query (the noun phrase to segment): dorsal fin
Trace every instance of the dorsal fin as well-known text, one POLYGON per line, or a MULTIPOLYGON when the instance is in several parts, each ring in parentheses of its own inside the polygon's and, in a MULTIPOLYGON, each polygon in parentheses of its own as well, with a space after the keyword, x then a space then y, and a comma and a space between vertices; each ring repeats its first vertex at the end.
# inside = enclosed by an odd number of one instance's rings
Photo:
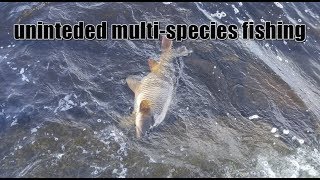
POLYGON ((150 101, 146 100, 142 100, 140 103, 140 107, 139 110, 141 113, 146 114, 150 112, 150 101))
POLYGON ((157 67, 158 63, 159 64, 156 60, 150 59, 148 59, 148 63, 150 70, 150 71, 154 71, 157 67))
POLYGON ((141 83, 140 80, 141 78, 137 76, 131 75, 132 76, 128 76, 126 79, 126 81, 130 89, 135 93, 139 87, 141 83))
POLYGON ((162 40, 161 47, 162 52, 167 51, 171 49, 172 49, 172 40, 169 40, 166 36, 162 36, 162 40))

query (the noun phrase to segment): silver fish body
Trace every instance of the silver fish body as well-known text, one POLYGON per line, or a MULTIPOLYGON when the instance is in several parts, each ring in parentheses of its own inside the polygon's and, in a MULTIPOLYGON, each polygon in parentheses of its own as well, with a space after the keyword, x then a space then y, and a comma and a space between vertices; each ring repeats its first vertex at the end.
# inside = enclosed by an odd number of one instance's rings
POLYGON ((129 76, 126 80, 131 90, 135 93, 134 110, 136 130, 136 134, 138 138, 145 134, 149 129, 158 125, 164 120, 170 106, 174 93, 174 86, 176 81, 176 77, 174 75, 174 67, 172 62, 173 58, 180 56, 184 56, 189 53, 184 46, 176 50, 172 50, 172 41, 164 37, 162 40, 162 51, 159 62, 151 59, 148 61, 151 72, 146 76, 139 80, 139 78, 133 76, 129 76))
MULTIPOLYGON (((173 78, 167 77, 161 77, 158 75, 153 73, 149 73, 147 76, 142 79, 141 84, 139 89, 139 93, 136 94, 135 101, 134 109, 136 114, 139 114, 140 105, 142 100, 146 100, 150 101, 150 109, 154 119, 154 124, 151 126, 156 126, 162 122, 165 118, 167 112, 169 108, 173 95, 174 87, 174 83, 173 78)), ((135 121, 139 121, 138 117, 135 121)))

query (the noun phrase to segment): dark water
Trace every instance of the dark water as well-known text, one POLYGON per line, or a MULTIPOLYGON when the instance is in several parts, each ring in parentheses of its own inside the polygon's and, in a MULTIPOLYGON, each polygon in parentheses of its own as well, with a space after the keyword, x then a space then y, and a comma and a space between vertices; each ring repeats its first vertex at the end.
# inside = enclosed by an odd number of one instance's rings
POLYGON ((282 3, 275 3, 0 3, 0 11, 0 110, 0 177, 320 177, 320 158, 319 147, 320 129, 319 125, 320 111, 320 49, 319 45, 320 37, 320 3, 282 3), (140 21, 160 21, 161 27, 170 23, 207 24, 211 21, 236 25, 250 19, 257 23, 269 20, 273 22, 280 20, 291 24, 302 23, 307 25, 307 40, 303 44, 292 41, 256 41, 243 39, 222 41, 206 40, 187 40, 179 43, 174 41, 175 48, 183 45, 194 52, 190 56, 179 58, 174 62, 178 79, 176 93, 166 119, 144 139, 138 141, 134 136, 134 127, 126 128, 119 127, 119 122, 133 111, 133 94, 125 83, 125 78, 130 75, 146 75, 149 71, 147 61, 149 57, 158 58, 160 51, 160 42, 156 40, 142 41, 15 41, 12 35, 13 23, 35 23, 40 20, 49 23, 57 22, 74 24, 82 20, 88 23, 96 24, 107 20, 109 24, 120 23, 128 24, 140 21))

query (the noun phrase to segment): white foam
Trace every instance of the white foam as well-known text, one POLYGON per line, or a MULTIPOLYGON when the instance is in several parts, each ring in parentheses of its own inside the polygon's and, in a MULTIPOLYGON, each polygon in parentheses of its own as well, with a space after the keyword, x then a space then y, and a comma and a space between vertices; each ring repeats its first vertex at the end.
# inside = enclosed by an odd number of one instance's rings
POLYGON ((275 173, 272 169, 268 162, 268 159, 265 157, 263 157, 259 156, 258 159, 258 167, 262 169, 263 169, 267 176, 268 177, 272 178, 276 178, 276 174, 275 173))
POLYGON ((222 11, 221 12, 217 11, 215 12, 217 13, 211 14, 211 17, 216 17, 220 19, 224 17, 226 17, 226 13, 222 11))
POLYGON ((243 24, 245 22, 237 17, 238 22, 241 24, 243 24))
POLYGON ((217 21, 212 15, 212 14, 207 11, 199 6, 198 4, 203 4, 201 3, 195 3, 197 7, 209 20, 213 21, 217 21))
POLYGON ((80 107, 82 107, 88 104, 87 102, 82 102, 81 104, 80 102, 80 107))
POLYGON ((163 2, 163 4, 168 5, 172 3, 173 2, 163 2))
POLYGON ((98 148, 95 153, 98 154, 102 151, 99 151, 98 148))
POLYGON ((31 134, 36 133, 37 132, 37 128, 32 128, 31 130, 31 134))
POLYGON ((152 163, 156 163, 156 161, 151 157, 149 157, 149 162, 152 163))
POLYGON ((233 9, 235 13, 235 14, 239 13, 239 10, 234 6, 236 5, 232 5, 233 9))
POLYGON ((118 169, 114 169, 112 172, 112 173, 117 175, 117 178, 125 178, 127 173, 127 168, 124 168, 123 164, 120 164, 121 172, 118 173, 118 169))
POLYGON ((67 95, 63 98, 59 100, 59 102, 58 107, 54 110, 55 114, 59 108, 60 111, 66 111, 75 107, 77 105, 71 100, 70 99, 72 95, 73 94, 68 94, 70 95, 67 95))
POLYGON ((11 123, 10 127, 11 127, 18 124, 17 121, 17 119, 16 119, 11 123))
POLYGON ((28 78, 23 74, 22 75, 22 81, 30 82, 28 78))
POLYGON ((257 115, 253 115, 247 118, 251 119, 249 120, 261 118, 257 115))
POLYGON ((283 5, 282 4, 278 2, 274 2, 274 4, 278 7, 282 9, 283 7, 283 5))
POLYGON ((101 167, 94 165, 90 165, 90 167, 94 168, 94 171, 90 174, 94 175, 97 175, 105 171, 107 167, 101 167))
POLYGON ((271 133, 275 133, 277 130, 278 129, 274 127, 271 129, 271 133))
POLYGON ((25 72, 24 68, 21 68, 20 73, 21 74, 23 74, 25 72))
POLYGON ((59 153, 57 154, 56 154, 53 156, 59 159, 63 158, 61 157, 65 155, 63 153, 59 153))
POLYGON ((113 170, 112 174, 116 174, 116 177, 121 178, 125 177, 127 173, 127 167, 126 169, 122 163, 123 161, 123 156, 127 156, 128 155, 127 150, 127 144, 125 139, 123 138, 124 134, 116 128, 112 129, 114 130, 106 129, 99 132, 101 133, 96 133, 98 139, 109 147, 112 142, 113 141, 119 145, 120 146, 119 148, 113 156, 116 160, 120 162, 120 167, 113 170))
POLYGON ((180 151, 184 151, 185 149, 182 145, 180 148, 180 151))
POLYGON ((305 176, 310 177, 318 177, 320 173, 319 174, 319 170, 320 154, 316 151, 311 150, 313 149, 302 148, 298 148, 296 153, 290 155, 284 156, 280 156, 275 152, 270 152, 270 154, 263 153, 263 155, 259 155, 257 160, 258 160, 257 166, 255 171, 262 171, 266 173, 266 177, 284 177, 289 178, 305 176))
POLYGON ((289 130, 284 129, 283 132, 283 134, 289 134, 289 130))
POLYGON ((317 153, 318 153, 318 150, 316 149, 312 150, 317 153))
POLYGON ((304 140, 302 139, 298 139, 298 141, 300 144, 304 144, 304 140))

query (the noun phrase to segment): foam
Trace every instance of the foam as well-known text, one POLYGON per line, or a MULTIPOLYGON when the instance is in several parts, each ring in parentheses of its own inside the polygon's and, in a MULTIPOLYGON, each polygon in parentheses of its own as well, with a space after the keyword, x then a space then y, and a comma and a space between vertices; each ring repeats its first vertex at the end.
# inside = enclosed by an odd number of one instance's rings
POLYGON ((283 134, 289 134, 289 130, 285 129, 283 130, 283 134))
MULTIPOLYGON (((70 98, 72 97, 72 94, 69 94, 67 95, 63 98, 59 100, 59 102, 58 106, 54 111, 55 114, 58 110, 62 111, 66 111, 75 107, 76 106, 76 102, 75 104, 70 98)), ((75 95, 74 97, 76 97, 75 95)))
POLYGON ((217 11, 215 12, 217 13, 211 14, 212 17, 216 17, 220 19, 224 17, 226 17, 226 13, 222 11, 221 12, 217 11))
POLYGON ((251 119, 249 120, 261 118, 257 115, 253 115, 247 118, 251 119))
POLYGON ((258 171, 263 172, 265 177, 283 177, 292 178, 301 177, 306 175, 310 177, 318 177, 320 174, 319 169, 320 163, 320 155, 317 149, 311 150, 307 148, 298 148, 296 153, 289 155, 285 156, 281 156, 276 153, 272 152, 268 154, 263 153, 263 155, 259 155, 257 159, 257 165, 254 171, 258 171))
POLYGON ((17 120, 16 118, 11 124, 10 127, 17 125, 18 125, 17 120))
POLYGON ((31 130, 31 134, 38 132, 37 131, 37 126, 36 128, 32 128, 31 130))
POLYGON ((282 9, 283 7, 283 5, 282 4, 278 2, 274 2, 274 4, 278 7, 282 9))
POLYGON ((110 145, 112 141, 116 143, 120 146, 118 150, 116 151, 116 155, 112 156, 118 160, 120 164, 120 167, 118 168, 113 169, 112 174, 115 174, 116 177, 121 178, 125 178, 127 174, 127 169, 123 164, 123 157, 124 157, 128 155, 127 148, 127 144, 123 136, 124 136, 122 132, 115 128, 111 128, 113 129, 105 129, 100 131, 100 133, 95 133, 96 137, 109 148, 110 145))
POLYGON ((233 9, 235 13, 235 14, 239 13, 239 10, 234 6, 236 5, 232 5, 233 9))

